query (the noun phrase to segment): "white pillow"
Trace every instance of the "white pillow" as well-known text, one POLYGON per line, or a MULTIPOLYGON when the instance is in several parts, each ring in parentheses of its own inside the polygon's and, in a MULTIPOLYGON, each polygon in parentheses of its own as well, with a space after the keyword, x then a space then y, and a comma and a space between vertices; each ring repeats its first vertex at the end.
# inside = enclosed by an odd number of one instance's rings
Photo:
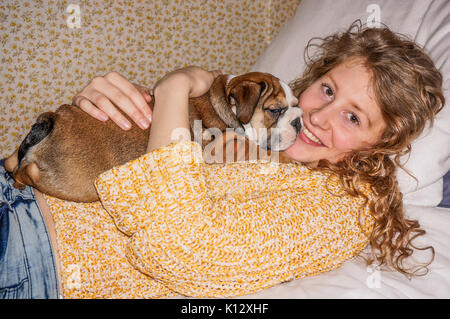
POLYGON ((404 203, 409 204, 427 206, 436 206, 442 199, 442 178, 450 168, 450 97, 450 65, 449 61, 450 43, 450 0, 347 0, 302 0, 296 11, 295 15, 284 25, 279 34, 268 47, 253 67, 253 71, 269 72, 288 82, 300 76, 305 68, 304 50, 309 39, 316 37, 323 37, 339 31, 345 31, 354 20, 358 19, 372 26, 378 19, 395 32, 402 33, 424 47, 444 76, 444 92, 447 102, 445 107, 438 115, 432 130, 427 129, 412 145, 412 151, 405 167, 418 179, 418 183, 403 171, 399 170, 398 177, 400 188, 404 195, 404 203))

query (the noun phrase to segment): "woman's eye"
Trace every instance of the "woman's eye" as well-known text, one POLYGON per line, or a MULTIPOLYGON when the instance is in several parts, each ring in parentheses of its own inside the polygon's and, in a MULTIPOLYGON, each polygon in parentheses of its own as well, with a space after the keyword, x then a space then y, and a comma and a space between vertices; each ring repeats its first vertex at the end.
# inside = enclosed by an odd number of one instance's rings
POLYGON ((358 125, 360 124, 360 120, 359 119, 356 115, 352 113, 348 113, 347 116, 350 122, 352 122, 354 124, 358 125))
POLYGON ((324 83, 322 85, 322 89, 325 95, 329 97, 333 97, 334 96, 334 92, 330 86, 324 83))

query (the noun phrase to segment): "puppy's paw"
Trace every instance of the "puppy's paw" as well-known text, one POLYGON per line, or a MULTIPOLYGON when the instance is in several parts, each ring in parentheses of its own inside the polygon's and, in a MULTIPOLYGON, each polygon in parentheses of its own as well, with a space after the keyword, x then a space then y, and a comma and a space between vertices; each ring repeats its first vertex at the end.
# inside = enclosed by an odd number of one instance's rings
POLYGON ((14 153, 5 160, 5 168, 8 172, 12 173, 18 164, 18 151, 17 149, 14 153))
POLYGON ((15 183, 14 181, 13 187, 20 190, 26 189, 24 188, 27 186, 21 183, 16 181, 15 183))

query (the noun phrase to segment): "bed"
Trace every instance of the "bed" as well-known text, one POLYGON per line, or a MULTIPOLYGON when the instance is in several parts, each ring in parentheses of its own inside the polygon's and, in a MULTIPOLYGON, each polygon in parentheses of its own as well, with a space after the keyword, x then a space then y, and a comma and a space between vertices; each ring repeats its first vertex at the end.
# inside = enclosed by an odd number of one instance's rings
MULTIPOLYGON (((427 275, 410 279, 399 273, 382 271, 366 265, 362 258, 356 258, 347 262, 340 268, 318 276, 284 283, 248 297, 253 298, 450 298, 450 187, 449 183, 450 151, 450 85, 449 81, 450 71, 450 2, 446 0, 403 0, 399 1, 379 0, 362 0, 358 1, 342 0, 338 2, 330 0, 302 0, 295 14, 284 26, 278 35, 253 67, 253 70, 273 73, 285 81, 289 81, 300 75, 298 71, 304 69, 303 49, 310 38, 324 36, 339 30, 344 31, 355 19, 374 27, 385 24, 395 31, 407 35, 425 48, 443 74, 445 94, 447 105, 438 116, 434 127, 428 130, 414 143, 412 153, 405 166, 418 178, 417 182, 401 170, 398 174, 399 183, 404 196, 404 202, 407 216, 411 219, 417 219, 426 232, 416 243, 422 246, 433 245, 436 255, 427 275)), ((418 254, 419 261, 427 256, 418 254)))

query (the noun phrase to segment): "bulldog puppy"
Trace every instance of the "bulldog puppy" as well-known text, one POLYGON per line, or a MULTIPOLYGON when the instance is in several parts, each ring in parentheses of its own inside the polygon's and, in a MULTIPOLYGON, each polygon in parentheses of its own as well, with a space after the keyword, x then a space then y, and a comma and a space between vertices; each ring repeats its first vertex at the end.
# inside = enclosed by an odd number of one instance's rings
MULTIPOLYGON (((97 120, 75 106, 62 104, 55 112, 48 112, 41 114, 17 150, 7 162, 6 169, 11 172, 15 180, 14 187, 21 188, 29 185, 48 195, 66 200, 78 202, 92 202, 98 200, 94 182, 95 178, 103 172, 137 158, 145 153, 148 143, 149 129, 143 130, 134 125, 129 131, 124 131, 111 121, 103 122, 97 120)), ((272 75, 264 73, 253 72, 238 76, 220 75, 214 81, 209 91, 202 96, 189 99, 189 111, 191 130, 191 135, 205 147, 213 140, 216 150, 219 144, 224 147, 229 144, 229 139, 205 133, 208 128, 223 132, 230 128, 235 129, 238 134, 249 134, 248 139, 263 148, 278 152, 290 146, 295 140, 301 129, 301 110, 297 106, 297 100, 288 86, 272 75), (201 138, 194 130, 200 124, 201 138)), ((150 106, 153 110, 153 98, 150 106)))

